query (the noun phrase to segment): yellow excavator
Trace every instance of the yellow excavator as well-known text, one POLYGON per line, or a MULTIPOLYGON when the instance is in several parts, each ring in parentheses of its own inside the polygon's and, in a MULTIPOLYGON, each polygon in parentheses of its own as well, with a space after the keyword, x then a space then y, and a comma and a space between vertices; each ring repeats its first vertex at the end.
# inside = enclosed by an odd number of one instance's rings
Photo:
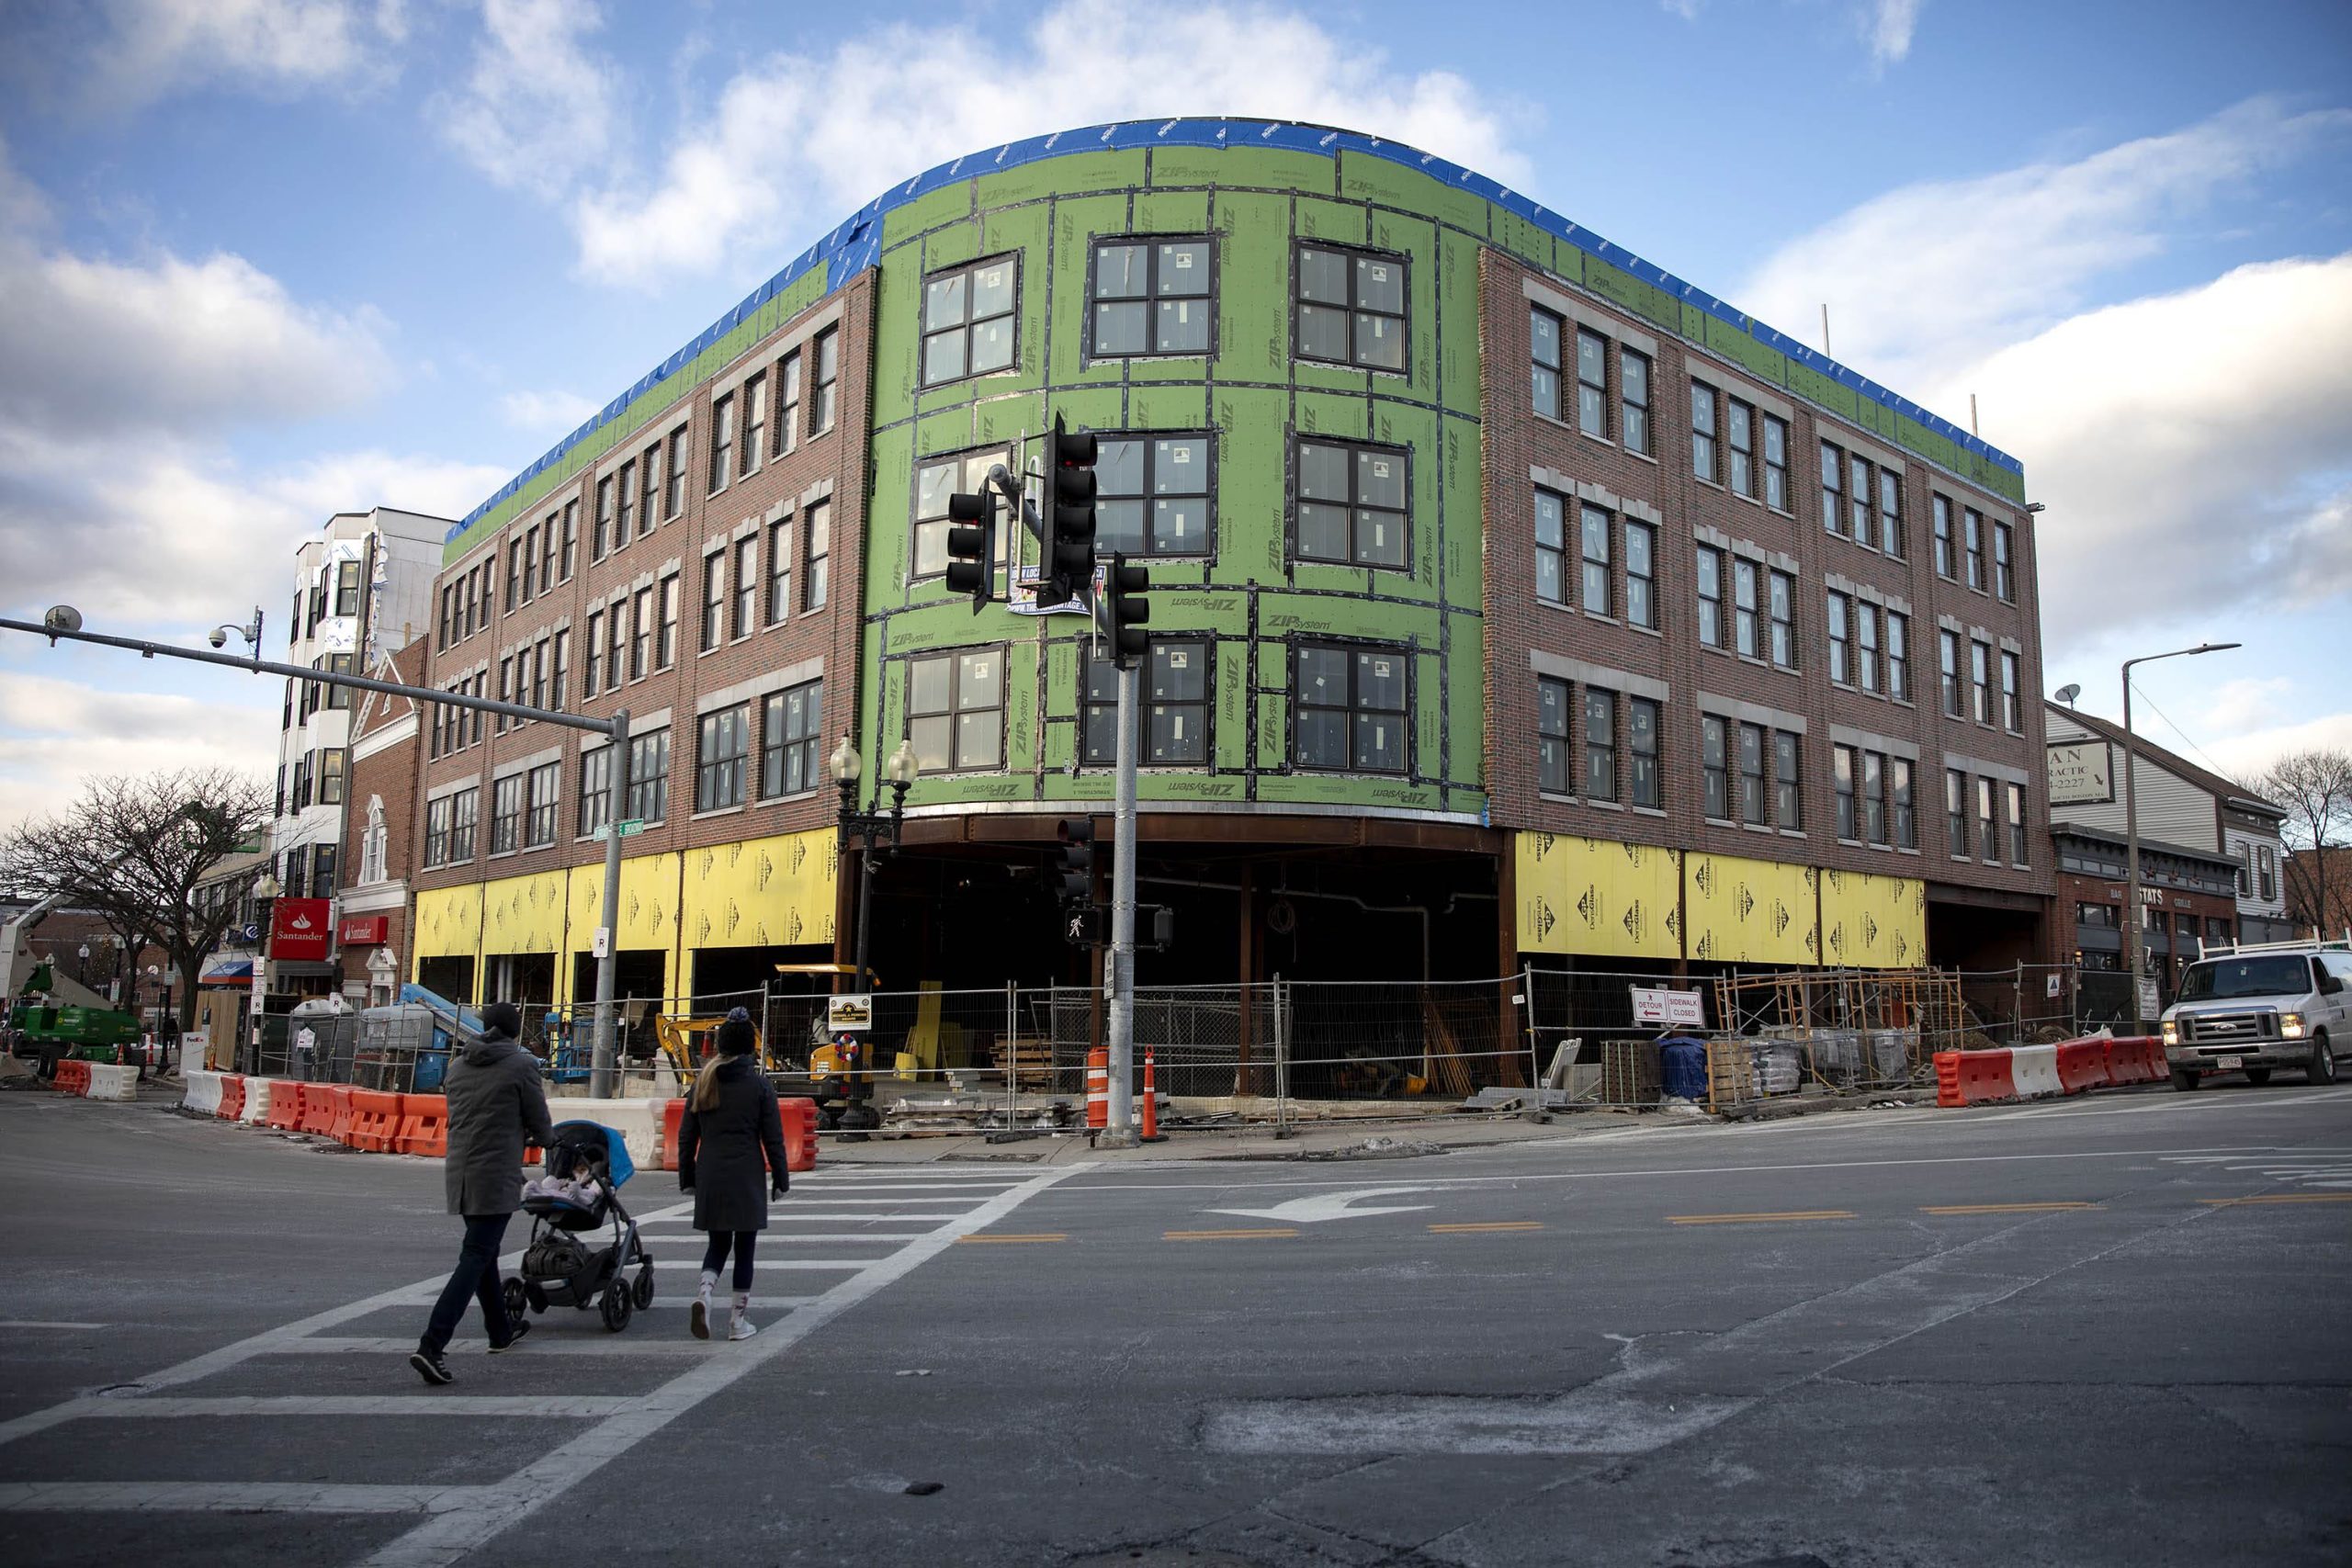
MULTIPOLYGON (((880 1126, 880 1114, 871 1104, 877 1075, 871 1062, 875 1053, 865 1036, 855 1032, 828 1030, 822 992, 805 993, 814 1004, 805 1057, 796 1060, 778 1048, 778 1043, 763 1035, 756 1051, 759 1065, 781 1095, 808 1098, 817 1103, 820 1128, 867 1130, 880 1126)), ((661 1017, 656 1020, 657 1044, 678 1076, 682 1091, 688 1093, 710 1050, 709 1036, 723 1021, 723 1013, 707 1016, 661 1017)), ((775 965, 780 976, 836 982, 855 973, 854 965, 843 964, 795 964, 775 965)), ((865 975, 869 994, 877 977, 870 968, 865 975)))

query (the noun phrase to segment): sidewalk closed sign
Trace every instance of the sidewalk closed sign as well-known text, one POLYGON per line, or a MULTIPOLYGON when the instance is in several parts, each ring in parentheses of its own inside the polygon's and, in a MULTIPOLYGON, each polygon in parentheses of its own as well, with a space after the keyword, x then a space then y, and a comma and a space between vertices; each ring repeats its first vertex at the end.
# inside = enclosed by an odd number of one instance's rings
POLYGON ((1703 998, 1701 992, 1630 987, 1635 1024, 1678 1025, 1704 1028, 1703 998))

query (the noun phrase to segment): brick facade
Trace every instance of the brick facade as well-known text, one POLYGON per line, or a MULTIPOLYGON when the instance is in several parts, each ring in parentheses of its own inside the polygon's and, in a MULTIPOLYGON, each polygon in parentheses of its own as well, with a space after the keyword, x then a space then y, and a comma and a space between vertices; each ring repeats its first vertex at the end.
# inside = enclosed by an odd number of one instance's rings
MULTIPOLYGON (((339 984, 346 997, 371 998, 371 960, 387 950, 401 966, 409 954, 410 877, 420 824, 419 798, 424 720, 413 700, 363 693, 355 700, 351 735, 351 764, 342 860, 347 874, 336 902, 339 984), (347 920, 378 919, 384 920, 380 942, 356 942, 345 940, 347 920), (370 838, 380 830, 381 844, 371 848, 370 838)), ((417 683, 427 669, 429 638, 420 637, 392 655, 385 666, 363 673, 407 683, 417 683)))

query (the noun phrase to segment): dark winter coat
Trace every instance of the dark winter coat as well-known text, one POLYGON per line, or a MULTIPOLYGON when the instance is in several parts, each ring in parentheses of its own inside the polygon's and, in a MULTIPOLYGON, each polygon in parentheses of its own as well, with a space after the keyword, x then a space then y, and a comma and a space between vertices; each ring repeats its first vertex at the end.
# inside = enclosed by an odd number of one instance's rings
POLYGON ((679 1170, 681 1190, 695 1193, 694 1227, 704 1232, 764 1230, 767 1223, 767 1198, 771 1183, 780 1190, 789 1184, 777 1098, 773 1087, 748 1056, 722 1058, 708 1070, 717 1076, 718 1101, 708 1111, 696 1112, 690 1099, 680 1126, 679 1170))
POLYGON ((445 1181, 449 1213, 465 1215, 508 1214, 519 1206, 523 1183, 523 1155, 526 1142, 545 1149, 553 1140, 551 1121, 540 1081, 538 1061, 509 1037, 492 1035, 453 1055, 442 1086, 448 1111, 445 1181))

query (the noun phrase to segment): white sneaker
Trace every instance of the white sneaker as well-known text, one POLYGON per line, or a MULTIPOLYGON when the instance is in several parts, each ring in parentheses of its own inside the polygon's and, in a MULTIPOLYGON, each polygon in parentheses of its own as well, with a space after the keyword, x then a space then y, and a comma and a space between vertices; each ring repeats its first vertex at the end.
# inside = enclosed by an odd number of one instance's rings
POLYGON ((748 1321, 749 1292, 739 1292, 734 1294, 728 1337, 731 1341, 748 1339, 758 1332, 757 1327, 748 1321))
POLYGON ((710 1337, 708 1319, 712 1298, 717 1280, 716 1273, 707 1270, 702 1272, 696 1297, 691 1307, 689 1323, 690 1330, 695 1337, 707 1340, 710 1337))

